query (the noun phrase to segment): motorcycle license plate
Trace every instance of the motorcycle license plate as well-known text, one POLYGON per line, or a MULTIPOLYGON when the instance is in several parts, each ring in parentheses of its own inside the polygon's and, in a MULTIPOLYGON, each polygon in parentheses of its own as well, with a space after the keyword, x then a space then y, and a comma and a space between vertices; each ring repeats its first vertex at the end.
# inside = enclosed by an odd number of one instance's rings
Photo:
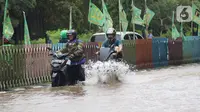
POLYGON ((52 76, 53 78, 57 76, 57 73, 53 73, 52 76))

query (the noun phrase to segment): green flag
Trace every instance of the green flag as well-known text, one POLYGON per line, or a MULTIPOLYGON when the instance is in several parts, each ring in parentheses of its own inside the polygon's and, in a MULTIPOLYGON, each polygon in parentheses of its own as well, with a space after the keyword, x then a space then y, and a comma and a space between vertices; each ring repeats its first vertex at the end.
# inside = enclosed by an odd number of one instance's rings
POLYGON ((174 23, 172 26, 172 37, 175 41, 179 36, 180 38, 180 34, 177 29, 174 23))
POLYGON ((181 22, 181 30, 180 28, 181 32, 181 37, 184 39, 182 40, 186 40, 186 38, 183 32, 183 22, 181 22))
POLYGON ((128 25, 128 23, 127 19, 126 14, 120 2, 120 0, 119 1, 119 19, 121 26, 122 24, 123 33, 125 33, 127 29, 128 25))
POLYGON ((146 6, 146 9, 144 17, 144 24, 149 25, 149 23, 150 23, 152 19, 155 14, 155 13, 146 6))
POLYGON ((176 40, 179 36, 180 38, 180 34, 177 29, 174 23, 174 12, 173 10, 172 21, 172 39, 176 40))
POLYGON ((145 24, 144 23, 144 22, 140 16, 141 14, 141 10, 134 6, 133 1, 132 2, 132 16, 131 23, 141 25, 145 24))
POLYGON ((25 45, 30 45, 31 43, 30 42, 30 38, 28 26, 26 19, 25 12, 23 12, 24 20, 24 39, 25 45))
POLYGON ((107 8, 104 2, 104 0, 102 0, 102 4, 104 17, 105 19, 103 27, 104 32, 106 32, 108 28, 109 28, 113 27, 113 23, 112 19, 107 10, 107 8))
POLYGON ((199 26, 200 24, 200 17, 199 17, 195 14, 198 12, 198 8, 197 7, 193 2, 192 4, 192 16, 193 20, 192 18, 193 22, 194 22, 198 24, 199 26))
POLYGON ((89 9, 88 20, 89 22, 95 24, 96 25, 103 26, 103 24, 105 20, 104 16, 100 9, 94 4, 90 1, 89 5, 89 9))
POLYGON ((11 22, 7 8, 8 6, 8 0, 6 0, 4 12, 4 16, 3 27, 3 36, 8 40, 10 40, 12 37, 14 33, 14 30, 11 22))

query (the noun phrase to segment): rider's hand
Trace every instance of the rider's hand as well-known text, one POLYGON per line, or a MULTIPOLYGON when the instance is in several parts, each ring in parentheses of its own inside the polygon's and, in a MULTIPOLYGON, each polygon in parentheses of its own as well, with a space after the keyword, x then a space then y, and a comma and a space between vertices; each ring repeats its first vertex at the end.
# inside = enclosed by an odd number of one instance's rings
POLYGON ((112 55, 117 55, 117 53, 113 53, 112 55))
POLYGON ((98 51, 94 54, 99 55, 101 53, 98 51))
POLYGON ((71 60, 69 58, 66 64, 68 65, 71 65, 71 60))
POLYGON ((114 50, 118 53, 120 52, 119 47, 116 46, 114 50))

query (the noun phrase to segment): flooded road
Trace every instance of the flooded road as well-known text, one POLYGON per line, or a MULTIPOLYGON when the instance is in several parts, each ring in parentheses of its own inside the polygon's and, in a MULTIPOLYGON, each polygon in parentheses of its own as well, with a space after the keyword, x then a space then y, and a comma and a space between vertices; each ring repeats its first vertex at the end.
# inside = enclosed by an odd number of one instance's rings
POLYGON ((97 84, 91 81, 86 82, 85 86, 62 87, 60 88, 51 88, 49 84, 42 86, 34 86, 30 89, 22 90, 24 89, 8 92, 0 92, 0 112, 200 112, 200 64, 190 64, 188 65, 176 66, 159 69, 147 70, 143 70, 139 71, 131 72, 124 76, 123 82, 110 85, 97 84))

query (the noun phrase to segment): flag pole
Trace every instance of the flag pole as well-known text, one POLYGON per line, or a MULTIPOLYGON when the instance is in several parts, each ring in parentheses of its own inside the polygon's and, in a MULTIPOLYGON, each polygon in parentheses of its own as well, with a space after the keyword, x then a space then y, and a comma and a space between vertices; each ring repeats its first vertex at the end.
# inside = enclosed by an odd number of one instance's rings
POLYGON ((172 29, 171 34, 173 40, 173 33, 174 21, 174 16, 175 12, 173 10, 172 15, 172 29))
POLYGON ((2 36, 2 46, 4 46, 4 36, 2 36))
POLYGON ((118 0, 118 4, 119 12, 119 27, 120 33, 120 37, 122 37, 121 34, 121 27, 122 23, 121 25, 120 14, 120 0, 118 0))
MULTIPOLYGON (((148 34, 147 30, 148 32, 148 27, 147 20, 146 18, 146 24, 145 35, 146 39, 148 39, 147 35, 148 36, 147 32, 148 34)), ((146 0, 145 1, 145 15, 146 13, 147 7, 146 0)))
MULTIPOLYGON (((7 14, 7 12, 8 0, 6 0, 5 6, 4 9, 4 17, 3 26, 3 30, 5 29, 4 26, 7 14)), ((4 33, 3 31, 2 41, 2 46, 4 46, 4 33)))
MULTIPOLYGON (((132 25, 133 23, 133 37, 135 40, 135 23, 133 21, 132 25)), ((132 4, 133 8, 132 6, 133 11, 132 9, 133 13, 132 11, 133 16, 132 14, 133 18, 135 16, 134 11, 134 1, 132 0, 132 4)))
POLYGON ((181 19, 181 39, 183 35, 183 23, 181 19))
MULTIPOLYGON (((25 32, 24 34, 24 44, 27 45, 27 38, 25 38, 25 32)), ((24 22, 26 17, 25 15, 25 12, 23 11, 22 10, 23 16, 24 22)), ((24 23, 24 33, 25 31, 25 21, 24 23)))
POLYGON ((70 7, 70 19, 69 23, 70 21, 69 26, 69 30, 73 29, 72 28, 72 7, 70 7))
MULTIPOLYGON (((191 28, 191 34, 193 37, 193 16, 192 14, 191 28)), ((193 6, 193 0, 192 1, 192 8, 193 6)), ((193 14, 193 11, 192 13, 193 14)))
MULTIPOLYGON (((91 30, 90 26, 91 28, 91 24, 88 20, 89 26, 88 25, 89 32, 91 30)), ((90 11, 90 6, 91 0, 89 0, 89 9, 90 11)), ((88 13, 89 15, 89 10, 88 13)))
POLYGON ((133 23, 133 37, 135 40, 135 23, 133 23))
MULTIPOLYGON (((181 22, 181 35, 180 35, 182 39, 183 35, 183 25, 182 18, 180 22, 181 22)), ((181 6, 182 6, 182 5, 181 4, 181 6)))
POLYGON ((122 22, 120 22, 120 36, 122 37, 122 35, 121 32, 122 34, 121 28, 122 26, 122 22))

